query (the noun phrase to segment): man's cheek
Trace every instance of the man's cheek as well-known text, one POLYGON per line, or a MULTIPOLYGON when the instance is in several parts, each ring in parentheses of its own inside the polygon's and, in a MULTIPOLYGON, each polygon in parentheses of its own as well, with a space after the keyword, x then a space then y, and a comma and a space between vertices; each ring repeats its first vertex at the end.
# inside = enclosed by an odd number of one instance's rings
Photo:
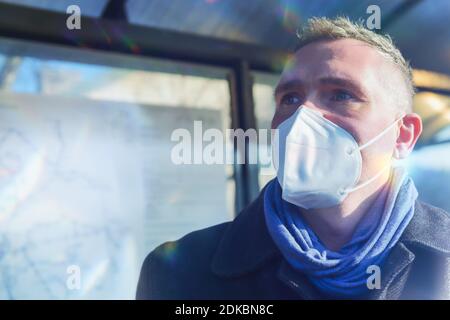
POLYGON ((365 177, 370 177, 376 174, 387 167, 392 163, 393 149, 386 148, 387 146, 382 147, 384 148, 375 147, 371 150, 363 150, 362 153, 363 166, 362 170, 365 177))

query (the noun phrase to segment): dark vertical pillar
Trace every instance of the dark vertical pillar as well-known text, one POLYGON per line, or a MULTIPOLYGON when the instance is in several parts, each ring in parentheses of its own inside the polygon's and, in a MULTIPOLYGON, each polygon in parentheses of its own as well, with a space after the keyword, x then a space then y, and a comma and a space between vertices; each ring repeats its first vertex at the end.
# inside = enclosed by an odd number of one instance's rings
MULTIPOLYGON (((257 129, 254 109, 253 94, 253 82, 250 68, 248 62, 242 60, 235 63, 229 78, 231 102, 232 122, 233 129, 242 129, 245 131, 251 128, 257 129)), ((240 164, 234 163, 234 171, 236 187, 235 208, 237 214, 253 200, 256 198, 259 192, 258 173, 258 164, 249 164, 249 152, 250 150, 248 141, 246 139, 245 150, 245 164, 240 164)), ((234 149, 236 159, 238 151, 236 143, 234 149)))

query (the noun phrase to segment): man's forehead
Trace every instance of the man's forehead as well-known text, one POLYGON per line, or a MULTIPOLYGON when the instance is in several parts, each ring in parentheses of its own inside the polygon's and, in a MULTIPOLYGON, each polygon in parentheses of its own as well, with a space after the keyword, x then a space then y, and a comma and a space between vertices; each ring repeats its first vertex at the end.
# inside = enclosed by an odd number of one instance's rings
POLYGON ((314 59, 319 60, 341 59, 352 58, 358 58, 362 61, 373 59, 380 59, 384 58, 380 51, 369 44, 359 40, 351 39, 336 39, 334 40, 321 40, 310 43, 296 51, 292 58, 296 60, 314 59))
POLYGON ((282 73, 280 82, 289 81, 301 78, 305 81, 311 81, 318 78, 331 77, 352 79, 356 81, 363 76, 368 76, 368 73, 375 73, 380 68, 380 64, 383 64, 387 62, 383 56, 376 49, 365 43, 354 39, 340 39, 329 41, 320 41, 309 44, 299 50, 288 60, 282 73))

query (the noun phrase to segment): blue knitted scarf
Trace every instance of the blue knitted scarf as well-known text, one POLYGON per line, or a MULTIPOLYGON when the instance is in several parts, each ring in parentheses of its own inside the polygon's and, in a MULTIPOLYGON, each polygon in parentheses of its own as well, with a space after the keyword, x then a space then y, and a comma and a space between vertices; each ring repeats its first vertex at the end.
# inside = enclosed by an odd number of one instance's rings
POLYGON ((373 206, 359 223, 350 241, 336 252, 327 249, 321 242, 310 227, 303 221, 299 212, 300 208, 283 200, 281 188, 276 178, 269 183, 264 193, 264 205, 265 217, 269 233, 288 263, 296 270, 305 274, 317 289, 328 296, 339 298, 349 298, 361 296, 368 292, 367 283, 368 274, 366 269, 371 265, 381 266, 385 258, 398 240, 414 214, 414 204, 418 194, 413 182, 402 168, 394 168, 391 174, 390 181, 380 193, 373 206))

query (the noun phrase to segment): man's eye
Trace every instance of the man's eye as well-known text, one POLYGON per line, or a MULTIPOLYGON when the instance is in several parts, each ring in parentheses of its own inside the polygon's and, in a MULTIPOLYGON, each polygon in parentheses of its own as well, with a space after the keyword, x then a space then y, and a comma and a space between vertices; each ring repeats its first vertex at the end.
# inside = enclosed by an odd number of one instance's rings
POLYGON ((295 105, 300 106, 301 102, 301 98, 294 94, 288 94, 284 96, 283 97, 281 101, 281 105, 289 106, 293 106, 295 105))
POLYGON ((345 91, 340 90, 340 91, 335 92, 332 96, 331 100, 336 101, 346 101, 354 98, 355 97, 351 94, 345 91))

